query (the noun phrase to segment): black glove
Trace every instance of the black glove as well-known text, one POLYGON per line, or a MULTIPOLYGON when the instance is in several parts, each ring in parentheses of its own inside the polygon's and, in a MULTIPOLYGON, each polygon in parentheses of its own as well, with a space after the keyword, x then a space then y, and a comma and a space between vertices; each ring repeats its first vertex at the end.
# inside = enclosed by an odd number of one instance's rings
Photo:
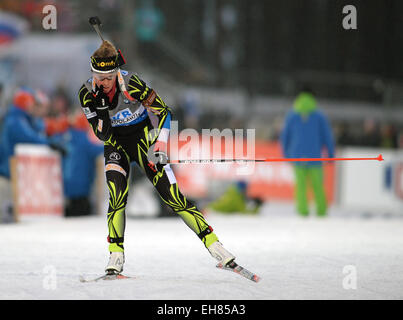
POLYGON ((95 106, 97 110, 97 114, 99 112, 103 113, 102 112, 108 111, 109 107, 109 99, 106 93, 103 92, 103 86, 101 85, 100 87, 96 86, 95 89, 95 91, 93 91, 93 96, 95 100, 95 106))
POLYGON ((98 121, 97 135, 101 140, 106 141, 110 139, 112 135, 112 129, 109 116, 109 99, 107 95, 103 91, 103 86, 101 85, 100 87, 96 86, 92 93, 94 98, 94 102, 96 110, 95 109, 98 119, 103 121, 100 122, 98 121))
POLYGON ((168 157, 164 147, 162 149, 158 143, 156 143, 149 148, 148 153, 148 159, 149 163, 150 163, 156 167, 159 172, 162 171, 162 167, 167 164, 168 160, 168 157))
POLYGON ((168 158, 167 154, 165 153, 167 152, 161 151, 156 151, 155 153, 154 151, 154 156, 156 160, 157 158, 157 163, 161 164, 162 165, 163 165, 167 164, 168 158))

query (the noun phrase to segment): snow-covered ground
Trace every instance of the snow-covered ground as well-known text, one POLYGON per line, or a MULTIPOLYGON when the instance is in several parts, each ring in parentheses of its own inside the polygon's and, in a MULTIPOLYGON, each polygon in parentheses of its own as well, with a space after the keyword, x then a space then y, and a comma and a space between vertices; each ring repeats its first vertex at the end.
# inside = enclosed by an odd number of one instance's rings
POLYGON ((209 214, 207 218, 226 248, 236 254, 238 263, 262 276, 261 282, 255 283, 235 274, 215 268, 215 261, 197 238, 179 218, 149 219, 128 219, 126 229, 126 261, 124 273, 136 279, 79 283, 79 276, 93 277, 102 274, 107 261, 106 222, 104 217, 97 216, 65 219, 51 218, 25 218, 18 224, 0 225, 0 274, 0 299, 180 299, 246 299, 250 300, 267 299, 403 299, 403 217, 374 217, 370 218, 348 217, 347 212, 331 212, 329 217, 322 219, 312 216, 306 219, 300 218, 287 209, 270 205, 265 207, 262 214, 255 216, 209 214))

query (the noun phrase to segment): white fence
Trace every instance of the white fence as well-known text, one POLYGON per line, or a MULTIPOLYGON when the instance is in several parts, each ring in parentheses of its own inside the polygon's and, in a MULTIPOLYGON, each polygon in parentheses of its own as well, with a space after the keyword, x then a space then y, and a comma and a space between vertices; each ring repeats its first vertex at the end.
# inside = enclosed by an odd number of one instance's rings
POLYGON ((342 157, 376 157, 381 153, 385 161, 349 161, 338 164, 337 184, 338 198, 337 203, 344 208, 358 209, 376 213, 394 212, 403 214, 403 151, 396 151, 374 148, 345 148, 338 154, 342 157))

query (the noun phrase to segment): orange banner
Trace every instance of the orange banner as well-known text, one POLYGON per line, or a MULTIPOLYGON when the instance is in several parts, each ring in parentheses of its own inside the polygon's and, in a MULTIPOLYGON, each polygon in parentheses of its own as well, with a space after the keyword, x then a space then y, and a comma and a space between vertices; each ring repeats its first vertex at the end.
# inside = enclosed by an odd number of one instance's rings
MULTIPOLYGON (((237 174, 237 168, 239 171, 241 164, 231 163, 187 164, 173 165, 177 180, 180 187, 184 194, 197 198, 205 197, 208 193, 208 189, 212 180, 237 181, 241 180, 248 183, 248 195, 266 200, 292 201, 294 198, 294 177, 293 164, 286 162, 281 162, 269 163, 255 163, 253 169, 250 174, 244 175, 237 174)), ((281 150, 280 144, 276 142, 272 143, 266 142, 255 142, 255 159, 278 158, 283 156, 281 150)), ((324 181, 327 198, 329 203, 332 203, 334 199, 335 183, 335 172, 334 165, 330 163, 324 163, 324 181)), ((186 143, 179 142, 179 149, 186 143)), ((243 147, 245 149, 246 143, 244 140, 243 147)), ((223 148, 221 153, 224 154, 223 148)))

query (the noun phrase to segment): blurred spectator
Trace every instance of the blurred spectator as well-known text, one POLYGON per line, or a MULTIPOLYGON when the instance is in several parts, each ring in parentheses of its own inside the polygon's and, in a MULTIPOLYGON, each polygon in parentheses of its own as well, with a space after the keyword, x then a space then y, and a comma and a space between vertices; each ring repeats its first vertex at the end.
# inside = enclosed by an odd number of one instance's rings
POLYGON ((34 116, 38 118, 43 118, 47 116, 49 112, 50 108, 50 101, 48 97, 44 92, 40 90, 36 90, 35 93, 35 99, 36 105, 34 109, 34 116))
POLYGON ((256 214, 258 213, 262 203, 261 199, 255 198, 249 198, 247 195, 247 183, 243 181, 238 181, 235 183, 231 184, 223 194, 219 198, 212 202, 207 205, 206 210, 212 210, 219 213, 228 214, 236 213, 247 214, 256 214))
POLYGON ((364 120, 363 127, 363 133, 359 137, 356 144, 360 146, 373 147, 379 147, 380 145, 380 136, 377 124, 375 120, 370 118, 368 118, 364 120))
POLYGON ((350 146, 355 144, 354 138, 353 137, 350 132, 349 126, 347 122, 342 122, 336 125, 336 139, 337 144, 343 146, 350 145, 350 146))
POLYGON ((35 93, 32 89, 26 88, 21 88, 15 93, 13 103, 6 114, 4 120, 3 128, 1 133, 0 158, 0 175, 8 178, 10 177, 9 158, 14 155, 14 148, 17 143, 47 144, 48 142, 45 132, 45 124, 37 116, 42 115, 42 110, 36 108, 37 104, 35 98, 35 93))
POLYGON ((6 110, 6 108, 3 102, 3 85, 4 84, 0 83, 0 133, 2 130, 3 118, 5 114, 6 110))
POLYGON ((136 34, 139 40, 143 42, 151 42, 155 41, 158 36, 164 22, 164 17, 160 9, 156 7, 153 0, 142 0, 136 10, 135 15, 135 28, 136 34))
POLYGON ((396 149, 398 140, 396 129, 394 125, 390 124, 383 124, 381 127, 381 132, 380 143, 379 145, 381 148, 396 149))
POLYGON ((52 107, 51 111, 49 115, 52 117, 66 116, 68 115, 70 110, 71 110, 71 103, 67 93, 65 93, 63 89, 59 89, 53 97, 51 103, 52 107))
POLYGON ((58 91, 51 101, 52 107, 46 115, 45 120, 46 134, 49 136, 53 136, 57 134, 66 132, 69 127, 69 118, 68 114, 69 108, 69 101, 66 95, 60 91, 58 91))
POLYGON ((186 90, 178 104, 178 117, 179 123, 183 123, 185 129, 186 128, 192 128, 197 130, 200 129, 200 118, 201 114, 200 107, 200 97, 195 91, 191 90, 186 90), (182 121, 179 120, 184 120, 182 121))
POLYGON ((3 99, 3 85, 0 81, 0 119, 1 117, 2 111, 1 111, 3 107, 2 103, 3 99))
POLYGON ((13 103, 5 115, 3 124, 0 135, 0 201, 1 199, 0 215, 2 221, 9 220, 12 215, 12 198, 10 182, 10 169, 9 160, 14 154, 15 146, 19 143, 46 144, 48 143, 44 130, 45 126, 37 116, 41 115, 43 110, 37 107, 41 104, 36 99, 35 92, 29 88, 19 88, 14 96, 13 103))
MULTIPOLYGON (((281 137, 281 143, 285 157, 290 158, 321 158, 323 146, 327 148, 328 157, 334 157, 334 142, 330 126, 326 118, 322 112, 317 109, 316 101, 312 93, 308 91, 303 91, 297 97, 294 104, 294 110, 290 111, 286 117, 285 124, 281 137)), ((325 216, 327 209, 327 202, 324 189, 322 162, 313 161, 311 162, 295 162, 294 166, 296 183, 295 186, 295 191, 298 213, 306 217, 309 213, 307 191, 308 185, 312 186, 314 194, 318 216, 325 216)))
POLYGON ((403 129, 401 128, 398 135, 397 140, 398 140, 397 142, 397 146, 399 149, 403 149, 403 129))
POLYGON ((282 129, 283 125, 283 121, 282 117, 278 116, 274 119, 272 126, 272 131, 273 129, 270 139, 270 141, 279 141, 280 139, 282 129))
POLYGON ((58 138, 62 141, 66 148, 66 153, 62 160, 64 192, 65 198, 65 217, 88 215, 92 214, 92 208, 90 199, 91 189, 95 177, 96 169, 96 158, 103 153, 103 145, 96 140, 91 138, 92 130, 89 130, 89 124, 84 114, 80 111, 71 117, 70 126, 63 132, 57 133, 58 138))

